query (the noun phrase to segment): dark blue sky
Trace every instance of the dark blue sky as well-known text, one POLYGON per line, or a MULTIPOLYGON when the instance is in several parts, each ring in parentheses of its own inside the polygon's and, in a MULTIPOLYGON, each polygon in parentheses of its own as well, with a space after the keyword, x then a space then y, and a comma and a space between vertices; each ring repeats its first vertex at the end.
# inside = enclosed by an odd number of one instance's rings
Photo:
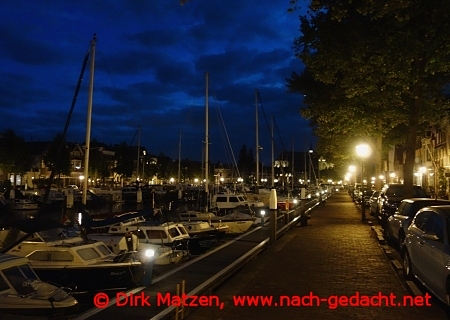
MULTIPOLYGON (((136 130, 141 126, 141 145, 154 154, 163 153, 177 159, 181 132, 181 157, 201 161, 205 129, 205 72, 209 72, 209 97, 210 161, 230 162, 228 142, 223 134, 224 127, 236 159, 243 144, 255 151, 255 87, 260 93, 263 109, 259 106, 259 141, 263 149, 260 154, 262 163, 269 164, 271 152, 269 133, 264 113, 268 122, 273 114, 280 134, 275 135, 276 153, 281 151, 281 140, 286 150, 292 150, 293 140, 295 150, 301 151, 312 142, 311 132, 305 120, 300 116, 301 96, 286 93, 285 80, 294 71, 300 72, 303 64, 294 56, 293 41, 299 34, 299 11, 288 13, 289 1, 257 0, 193 0, 183 5, 177 0, 114 0, 102 1, 80 0, 67 1, 3 0, 0 15, 1 36, 0 131, 10 128, 28 141, 51 140, 57 132, 62 132, 70 107, 83 60, 95 32, 97 36, 91 138, 109 144, 125 142, 137 144, 136 130), (219 110, 224 123, 218 117, 219 110)), ((87 68, 68 132, 68 141, 83 143, 85 139, 85 133, 89 72, 87 68)))

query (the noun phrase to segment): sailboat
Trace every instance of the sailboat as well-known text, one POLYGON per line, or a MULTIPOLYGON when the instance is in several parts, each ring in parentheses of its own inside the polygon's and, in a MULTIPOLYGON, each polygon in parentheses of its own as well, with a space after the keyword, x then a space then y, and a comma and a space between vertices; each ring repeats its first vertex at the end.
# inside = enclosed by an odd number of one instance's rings
POLYGON ((209 222, 210 226, 217 227, 224 224, 228 226, 227 233, 235 233, 237 234, 244 233, 251 228, 255 220, 254 216, 235 211, 222 216, 219 216, 209 210, 211 206, 209 191, 209 100, 208 93, 209 77, 209 73, 206 71, 205 76, 206 87, 205 85, 205 162, 205 188, 206 198, 207 200, 204 212, 187 210, 178 212, 180 218, 184 221, 205 221, 209 222))
POLYGON ((57 315, 68 314, 77 310, 78 302, 70 293, 59 287, 41 280, 30 266, 27 258, 4 254, 0 254, 0 311, 3 315, 11 314, 11 320, 15 317, 12 314, 19 315, 28 315, 32 316, 41 315, 57 315))
MULTIPOLYGON (((82 227, 80 236, 67 238, 61 230, 62 225, 51 219, 45 218, 42 212, 36 218, 12 222, 7 237, 9 241, 4 243, 0 252, 28 258, 30 264, 36 273, 42 280, 54 283, 67 287, 72 285, 76 286, 76 292, 113 290, 130 288, 142 284, 148 284, 153 265, 150 257, 147 263, 138 259, 134 252, 129 252, 119 255, 112 253, 104 243, 99 241, 89 241, 85 236, 85 231, 82 227)), ((89 56, 91 56, 90 71, 90 81, 88 99, 88 110, 86 130, 85 168, 84 175, 88 177, 90 138, 92 107, 95 49, 96 35, 90 43, 89 51, 85 58, 80 80, 89 56)), ((86 204, 87 192, 87 179, 84 179, 82 199, 83 208, 86 204)), ((70 116, 67 121, 63 135, 64 139, 68 128, 70 116)), ((49 186, 52 181, 55 170, 52 170, 49 186)), ((49 187, 45 196, 48 198, 49 187)), ((72 104, 71 113, 74 105, 72 104)))

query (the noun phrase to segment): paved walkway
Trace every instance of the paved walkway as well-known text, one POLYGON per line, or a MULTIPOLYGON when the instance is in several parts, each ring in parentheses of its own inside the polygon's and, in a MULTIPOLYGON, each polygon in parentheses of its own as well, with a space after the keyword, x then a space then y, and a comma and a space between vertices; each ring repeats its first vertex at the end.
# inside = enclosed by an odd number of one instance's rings
POLYGON ((295 227, 245 267, 225 284, 212 294, 217 295, 224 304, 223 310, 216 307, 199 307, 188 319, 204 320, 209 319, 353 319, 449 319, 436 300, 431 300, 432 307, 369 306, 337 306, 333 308, 337 302, 335 296, 342 296, 343 302, 348 298, 348 303, 356 301, 356 295, 378 296, 372 302, 387 301, 387 298, 378 299, 379 295, 385 296, 396 295, 395 303, 400 303, 405 296, 410 295, 404 283, 394 270, 379 244, 375 234, 367 223, 362 223, 359 209, 351 200, 350 196, 343 191, 330 197, 326 204, 314 210, 307 227, 295 227), (273 296, 272 306, 234 306, 233 296, 273 296), (289 296, 293 304, 298 296, 311 296, 315 298, 303 298, 304 303, 314 302, 314 306, 279 306, 279 296, 289 296), (316 306, 317 296, 321 299, 320 306, 316 306))

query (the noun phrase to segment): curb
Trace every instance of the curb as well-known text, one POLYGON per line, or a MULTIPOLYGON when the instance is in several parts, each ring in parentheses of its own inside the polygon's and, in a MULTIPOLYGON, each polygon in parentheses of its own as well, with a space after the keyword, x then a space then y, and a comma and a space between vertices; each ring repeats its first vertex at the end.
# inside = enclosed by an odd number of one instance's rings
POLYGON ((390 248, 387 244, 387 239, 384 238, 382 230, 380 226, 375 226, 372 221, 368 221, 368 224, 377 237, 380 247, 389 261, 393 269, 400 278, 400 280, 406 284, 406 288, 408 292, 412 295, 417 296, 423 296, 423 293, 412 280, 408 280, 404 279, 403 274, 403 267, 402 262, 395 258, 393 253, 390 248))

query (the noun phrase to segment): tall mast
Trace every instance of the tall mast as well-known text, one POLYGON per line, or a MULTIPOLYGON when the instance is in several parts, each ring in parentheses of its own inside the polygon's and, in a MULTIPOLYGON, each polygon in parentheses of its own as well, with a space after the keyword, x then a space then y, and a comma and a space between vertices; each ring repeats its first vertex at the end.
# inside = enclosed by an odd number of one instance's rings
POLYGON ((271 143, 272 147, 271 156, 271 167, 272 165, 271 174, 271 186, 274 187, 274 140, 273 131, 274 123, 273 114, 271 120, 271 143))
POLYGON ((138 129, 138 134, 137 157, 137 161, 136 176, 136 180, 138 183, 139 179, 139 175, 140 157, 140 142, 141 130, 141 126, 139 126, 138 129))
POLYGON ((294 161, 295 160, 294 155, 295 154, 294 147, 294 140, 293 138, 292 154, 292 164, 291 168, 292 171, 291 186, 292 184, 291 188, 294 189, 294 161))
POLYGON ((95 51, 96 39, 95 33, 93 37, 90 44, 91 44, 90 51, 91 49, 90 66, 90 79, 88 95, 87 117, 86 128, 86 143, 84 165, 84 176, 83 185, 82 202, 85 206, 86 204, 87 195, 88 177, 89 160, 90 140, 91 129, 92 109, 93 94, 94 74, 95 51))
POLYGON ((258 99, 257 101, 258 92, 256 88, 255 89, 255 118, 256 138, 256 186, 259 186, 259 146, 258 119, 258 99))
POLYGON ((179 139, 179 143, 178 158, 179 158, 178 161, 178 182, 180 185, 181 181, 181 150, 181 137, 182 133, 180 129, 179 139))
POLYGON ((207 71, 205 74, 206 85, 205 88, 205 182, 206 204, 205 208, 206 212, 208 212, 209 190, 209 178, 208 174, 209 168, 209 132, 208 123, 209 119, 208 112, 209 107, 208 106, 208 87, 209 75, 207 71))

